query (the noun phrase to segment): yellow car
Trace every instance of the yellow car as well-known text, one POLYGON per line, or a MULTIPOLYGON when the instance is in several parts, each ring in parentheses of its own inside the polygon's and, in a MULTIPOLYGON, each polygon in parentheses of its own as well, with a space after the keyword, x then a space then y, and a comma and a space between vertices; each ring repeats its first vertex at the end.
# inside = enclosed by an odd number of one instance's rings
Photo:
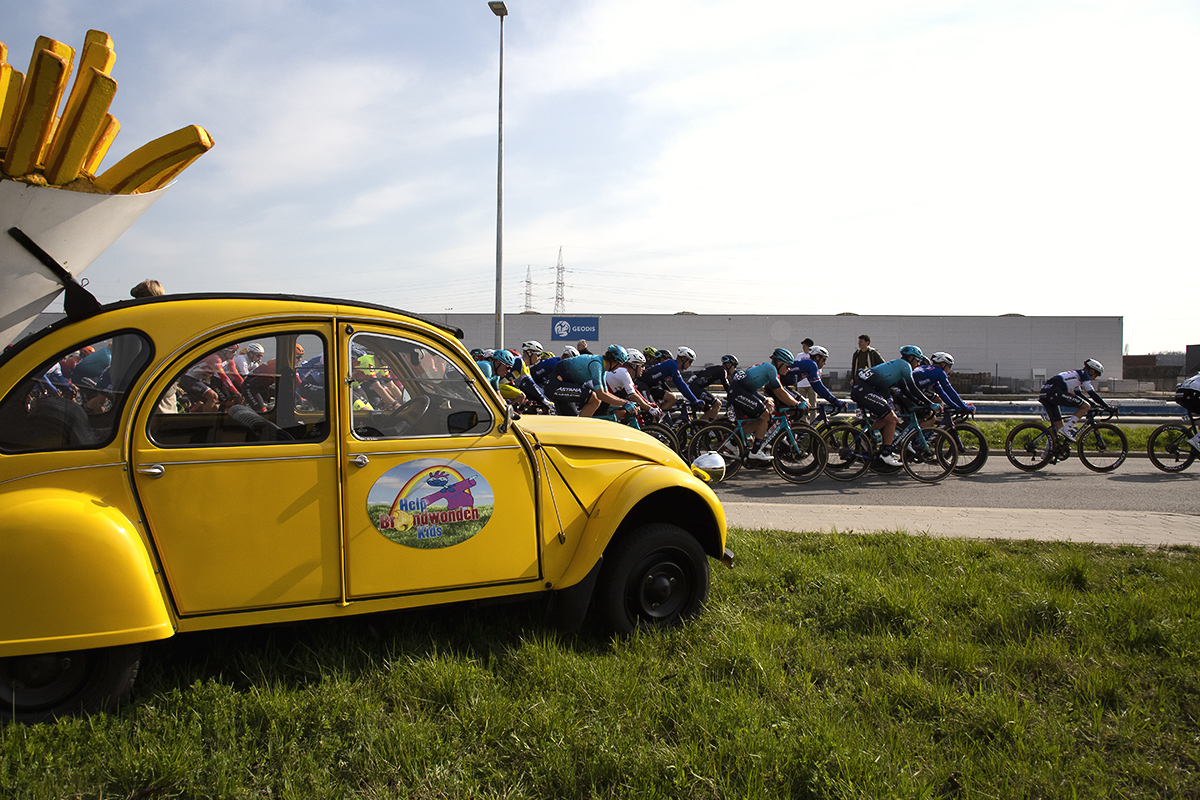
POLYGON ((610 422, 556 417, 514 417, 458 341, 462 333, 393 309, 346 301, 280 296, 175 296, 126 301, 82 312, 12 346, 0 358, 0 718, 33 721, 112 706, 131 688, 143 643, 187 631, 325 618, 462 601, 545 594, 552 622, 570 629, 590 610, 602 627, 618 633, 675 624, 700 612, 709 588, 708 556, 731 565, 724 513, 713 491, 680 458, 645 434, 610 422))

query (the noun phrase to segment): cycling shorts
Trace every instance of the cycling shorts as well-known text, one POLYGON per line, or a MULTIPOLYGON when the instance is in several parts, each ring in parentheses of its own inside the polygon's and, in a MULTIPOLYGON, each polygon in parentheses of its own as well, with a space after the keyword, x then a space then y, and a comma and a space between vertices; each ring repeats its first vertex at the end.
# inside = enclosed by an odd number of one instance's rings
POLYGON ((558 416, 578 416, 577 404, 586 404, 592 396, 593 390, 590 380, 587 384, 571 383, 563 380, 560 376, 556 376, 549 383, 546 394, 547 398, 554 402, 558 416))
POLYGON ((1039 395, 1039 402, 1046 410, 1051 421, 1058 422, 1062 420, 1061 408, 1065 407, 1073 409, 1079 408, 1085 403, 1080 397, 1069 392, 1065 382, 1060 377, 1056 376, 1042 385, 1039 395))
POLYGON ((668 392, 666 386, 662 384, 659 384, 648 388, 648 394, 653 401, 660 404, 663 400, 668 392))
POLYGON ((864 410, 874 419, 885 417, 894 410, 886 397, 868 382, 856 382, 851 389, 850 396, 860 409, 864 410))
POLYGON ((207 394, 211 391, 216 393, 208 384, 190 375, 185 374, 180 376, 179 383, 180 387, 183 388, 189 398, 193 402, 202 402, 207 394))
POLYGON ((1195 415, 1200 415, 1200 391, 1193 389, 1179 388, 1175 394, 1175 402, 1190 412, 1195 415))
POLYGON ((735 411, 738 418, 743 419, 753 419, 761 417, 767 410, 765 399, 756 392, 751 393, 734 386, 727 396, 729 404, 735 411))

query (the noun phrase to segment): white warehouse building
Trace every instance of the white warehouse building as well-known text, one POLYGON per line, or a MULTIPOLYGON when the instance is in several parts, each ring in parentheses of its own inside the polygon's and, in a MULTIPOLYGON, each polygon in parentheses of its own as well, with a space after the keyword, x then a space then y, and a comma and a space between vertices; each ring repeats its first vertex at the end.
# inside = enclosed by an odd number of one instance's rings
MULTIPOLYGON (((718 362, 722 354, 733 353, 744 364, 760 363, 779 345, 798 353, 802 339, 809 338, 831 351, 824 373, 832 378, 846 376, 860 334, 870 335, 872 344, 885 359, 896 358, 900 345, 917 344, 928 354, 943 350, 955 356, 955 372, 992 374, 994 382, 1011 383, 1015 389, 1040 383, 1045 376, 1081 366, 1086 358, 1098 358, 1106 367, 1104 382, 1122 378, 1123 317, 1068 316, 947 316, 615 314, 595 315, 514 314, 504 316, 504 346, 516 349, 526 340, 537 340, 553 353, 584 338, 594 353, 613 342, 632 347, 655 346, 673 351, 683 344, 697 351, 697 367, 718 362)), ((461 328, 467 348, 495 346, 495 316, 491 314, 434 314, 424 317, 461 328)))

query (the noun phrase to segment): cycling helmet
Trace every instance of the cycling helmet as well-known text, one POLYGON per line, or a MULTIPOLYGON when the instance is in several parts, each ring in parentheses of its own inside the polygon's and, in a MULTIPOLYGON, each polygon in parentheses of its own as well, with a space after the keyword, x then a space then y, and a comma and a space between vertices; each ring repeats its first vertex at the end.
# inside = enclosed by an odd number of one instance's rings
POLYGON ((573 346, 568 345, 564 349, 562 354, 562 358, 570 358, 575 357, 579 355, 579 351, 573 346))
POLYGON ((1084 367, 1096 371, 1098 375, 1102 375, 1104 371, 1104 367, 1102 363, 1095 359, 1090 358, 1085 361, 1084 367))
POLYGON ((624 364, 628 359, 628 354, 626 350, 622 345, 612 344, 606 348, 606 355, 610 356, 619 364, 624 364))
POLYGON ((676 354, 676 358, 686 358, 691 361, 696 361, 696 356, 695 351, 685 346, 682 346, 677 349, 676 354))
POLYGON ((523 343, 521 347, 522 351, 531 351, 540 352, 544 349, 542 344, 535 340, 530 340, 523 343))
POLYGON ((492 359, 510 368, 514 366, 516 360, 512 353, 506 350, 498 350, 493 353, 492 359))
POLYGON ((303 346, 296 342, 295 349, 295 353, 297 357, 304 355, 305 351, 303 346))
POLYGON ((489 348, 483 350, 483 354, 486 359, 492 359, 495 355, 497 351, 489 348))
POLYGON ((936 365, 943 365, 947 368, 953 367, 954 361, 953 356, 948 353, 939 351, 930 356, 930 361, 936 365))
POLYGON ((245 347, 245 353, 250 354, 255 354, 260 356, 265 355, 265 350, 263 346, 256 342, 252 342, 245 347))
POLYGON ((815 359, 819 357, 828 359, 829 354, 828 350, 822 346, 812 345, 809 350, 809 354, 811 358, 815 359))
POLYGON ((540 355, 540 359, 549 359, 554 357, 554 354, 547 350, 543 350, 540 355))
POLYGON ((794 363, 795 358, 791 351, 785 348, 780 347, 775 349, 772 353, 770 357, 772 360, 776 360, 790 364, 794 363))
POLYGON ((735 355, 730 354, 726 354, 721 357, 721 362, 723 365, 737 367, 739 362, 735 355))
POLYGON ((470 350, 470 355, 476 360, 486 358, 486 354, 484 350, 480 348, 474 348, 470 350))
POLYGON ((654 358, 658 352, 657 348, 646 346, 642 351, 646 358, 654 358))
POLYGON ((900 348, 900 356, 903 358, 915 357, 919 359, 924 357, 923 351, 918 346, 912 345, 905 345, 900 348))
POLYGON ((667 350, 659 349, 654 352, 654 358, 658 359, 663 360, 671 358, 671 354, 667 350))
POLYGON ((646 362, 646 357, 642 352, 635 349, 631 349, 627 351, 627 364, 637 364, 644 365, 646 362))

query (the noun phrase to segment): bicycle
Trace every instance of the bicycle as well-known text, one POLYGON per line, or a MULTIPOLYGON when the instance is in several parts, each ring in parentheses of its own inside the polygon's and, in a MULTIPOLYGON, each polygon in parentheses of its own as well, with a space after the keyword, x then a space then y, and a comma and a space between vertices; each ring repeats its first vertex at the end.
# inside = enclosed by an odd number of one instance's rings
POLYGON ((825 473, 836 480, 850 481, 859 477, 870 468, 884 474, 893 474, 902 469, 914 479, 924 483, 936 483, 953 473, 958 462, 958 452, 953 435, 938 427, 922 429, 915 411, 900 413, 903 428, 898 427, 894 440, 894 451, 900 455, 901 467, 894 467, 883 463, 877 453, 879 444, 870 419, 865 416, 855 418, 855 422, 832 425, 826 430, 824 437, 828 453, 825 473))
POLYGON ((607 414, 594 414, 594 418, 607 420, 632 427, 645 433, 656 439, 669 448, 678 453, 679 449, 679 444, 672 430, 667 426, 657 422, 642 420, 640 413, 630 413, 623 419, 619 419, 615 409, 610 409, 607 414))
POLYGON ((1197 459, 1198 450, 1188 441, 1198 433, 1196 417, 1189 411, 1185 409, 1183 418, 1187 423, 1168 423, 1158 426, 1149 436, 1147 450, 1150 459, 1154 466, 1165 472, 1176 473, 1184 471, 1197 459))
POLYGON ((953 470, 954 474, 960 476, 972 474, 979 471, 987 461, 989 454, 989 447, 985 433, 978 427, 967 420, 973 415, 969 412, 955 410, 946 408, 939 426, 953 437, 959 453, 958 465, 953 470))
MULTIPOLYGON (((768 430, 763 439, 762 448, 770 447, 772 467, 778 476, 791 483, 804 484, 816 479, 825 470, 826 448, 819 433, 810 426, 797 420, 804 412, 798 409, 787 408, 772 413, 768 430), (789 417, 797 417, 794 424, 789 417)), ((736 419, 733 424, 723 421, 707 424, 699 430, 688 445, 688 462, 693 461, 705 452, 716 452, 726 462, 726 478, 731 477, 739 471, 749 452, 744 425, 751 420, 736 419)))
MULTIPOLYGON (((1047 465, 1068 459, 1071 455, 1071 441, 1061 435, 1049 421, 1036 422, 1032 421, 1019 424, 1011 430, 1004 445, 1007 459, 1020 470, 1030 472, 1039 470, 1047 465)), ((1093 407, 1088 413, 1075 443, 1078 456, 1085 466, 1094 471, 1104 473, 1117 469, 1125 460, 1128 454, 1128 441, 1123 431, 1115 425, 1107 422, 1097 422, 1095 417, 1103 411, 1093 407)), ((1117 409, 1106 410, 1104 420, 1110 419, 1118 415, 1117 409)))

